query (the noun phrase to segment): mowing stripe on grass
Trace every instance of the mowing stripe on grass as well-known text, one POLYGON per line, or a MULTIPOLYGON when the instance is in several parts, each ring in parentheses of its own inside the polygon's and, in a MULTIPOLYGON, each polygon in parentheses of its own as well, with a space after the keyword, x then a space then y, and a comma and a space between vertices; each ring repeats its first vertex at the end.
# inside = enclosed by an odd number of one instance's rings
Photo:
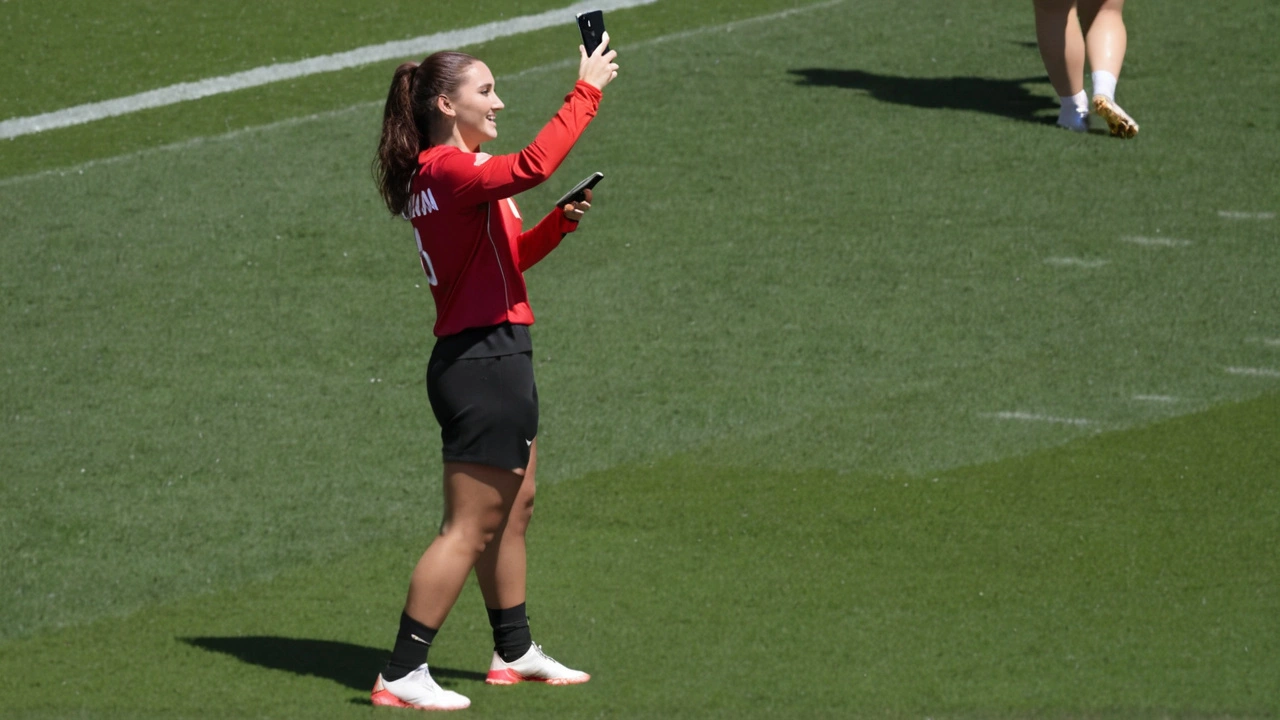
POLYGON ((793 15, 831 7, 841 4, 846 0, 827 0, 827 1, 781 11, 766 15, 743 19, 716 26, 696 28, 651 39, 640 45, 657 44, 682 39, 697 35, 710 30, 729 30, 757 22, 783 19, 793 15))
POLYGON ((1271 220, 1276 218, 1276 212, 1261 212, 1235 211, 1219 210, 1218 215, 1223 218, 1241 220, 1253 219, 1260 220, 1271 220))
POLYGON ((86 104, 39 115, 0 121, 0 139, 9 139, 53 129, 72 126, 135 112, 321 73, 336 71, 399 58, 418 57, 440 50, 468 46, 508 36, 530 32, 572 22, 573 14, 592 9, 613 10, 652 4, 658 0, 593 0, 538 14, 489 23, 465 29, 448 31, 287 63, 281 63, 195 82, 181 83, 123 98, 86 104))
POLYGON ((1125 242, 1144 246, 1155 247, 1185 247, 1193 244, 1189 240, 1170 238, 1138 236, 1125 236, 1120 239, 1125 242))
POLYGON ((1093 424, 1093 421, 1087 419, 1059 417, 1019 411, 1004 411, 1002 412, 984 414, 985 416, 1005 420, 1014 420, 1032 422, 1043 422, 1081 426, 1093 424))
POLYGON ((1235 375, 1253 377, 1280 378, 1280 370, 1268 368, 1230 367, 1226 367, 1225 371, 1230 374, 1235 375))

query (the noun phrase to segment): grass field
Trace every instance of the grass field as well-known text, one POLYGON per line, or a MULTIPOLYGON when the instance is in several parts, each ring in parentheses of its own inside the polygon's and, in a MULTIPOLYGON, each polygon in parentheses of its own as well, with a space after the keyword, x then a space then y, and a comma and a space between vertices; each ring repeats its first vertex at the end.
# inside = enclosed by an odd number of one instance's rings
MULTIPOLYGON (((1280 79, 1274 71, 1280 6, 1266 1, 1132 3, 1126 14, 1131 42, 1117 97, 1143 126, 1135 141, 1062 132, 1036 49, 1029 2, 665 1, 608 14, 623 70, 590 130, 552 181, 520 198, 527 215, 593 169, 607 173, 584 228, 529 274, 541 407, 538 517, 531 534, 530 607, 535 638, 554 656, 594 674, 581 688, 484 686, 491 640, 478 591, 468 587, 431 653, 435 677, 474 700, 469 717, 1275 718, 1280 715, 1280 233, 1280 79)), ((0 142, 0 717, 369 717, 368 688, 389 651, 409 571, 439 522, 439 439, 422 384, 433 313, 406 224, 387 218, 368 173, 392 62, 299 79, 0 142)), ((411 2, 192 5, 0 2, 0 42, 14 61, 0 76, 0 121, 192 81, 562 7, 563 0, 411 2)), ((574 78, 576 31, 569 24, 467 48, 490 62, 506 105, 493 153, 518 150, 554 111, 574 78)))

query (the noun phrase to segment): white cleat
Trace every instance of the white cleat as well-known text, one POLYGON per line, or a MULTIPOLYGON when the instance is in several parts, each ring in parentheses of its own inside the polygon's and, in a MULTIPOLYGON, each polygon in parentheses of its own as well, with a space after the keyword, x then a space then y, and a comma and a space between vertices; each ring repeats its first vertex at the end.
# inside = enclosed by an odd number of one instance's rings
POLYGON ((524 656, 510 663, 505 662, 495 651, 486 680, 487 685, 511 685, 523 682, 541 682, 553 685, 568 685, 584 683, 591 679, 589 673, 571 669, 544 654, 540 646, 534 644, 524 656))
POLYGON ((371 701, 374 706, 385 706, 437 711, 461 710, 470 706, 470 700, 461 694, 441 688, 430 676, 427 664, 423 664, 401 679, 387 682, 379 674, 371 694, 371 701))

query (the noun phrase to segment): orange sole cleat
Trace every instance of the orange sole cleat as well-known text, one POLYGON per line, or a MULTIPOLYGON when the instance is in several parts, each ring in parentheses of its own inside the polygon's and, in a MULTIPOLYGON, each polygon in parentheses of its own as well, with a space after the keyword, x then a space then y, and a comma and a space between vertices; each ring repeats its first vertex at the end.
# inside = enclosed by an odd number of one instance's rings
POLYGON ((504 662, 495 651, 486 680, 486 684, 506 686, 526 682, 538 682, 555 686, 573 685, 588 682, 591 676, 587 673, 569 668, 542 653, 541 647, 534 644, 523 657, 510 663, 504 662))
POLYGON ((538 682, 555 686, 579 684, 584 683, 590 680, 590 675, 586 673, 568 678, 552 678, 526 677, 510 669, 502 669, 500 670, 490 670, 485 682, 490 685, 506 686, 526 682, 538 682))
POLYGON ((379 706, 409 708, 413 707, 398 698, 385 688, 381 675, 379 675, 371 694, 371 700, 373 706, 379 706))
POLYGON ((387 687, 381 675, 379 675, 371 693, 371 702, 373 706, 407 708, 428 711, 447 711, 464 709, 469 707, 470 701, 465 697, 449 691, 444 691, 432 682, 430 687, 438 697, 431 697, 440 704, 430 705, 423 705, 407 702, 394 694, 387 687))

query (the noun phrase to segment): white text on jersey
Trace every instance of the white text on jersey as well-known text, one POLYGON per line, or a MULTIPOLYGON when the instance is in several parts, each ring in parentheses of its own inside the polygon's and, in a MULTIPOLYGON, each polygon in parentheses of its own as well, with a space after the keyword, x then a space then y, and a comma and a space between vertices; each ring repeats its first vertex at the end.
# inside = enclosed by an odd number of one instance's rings
POLYGON ((438 206, 430 189, 420 192, 411 198, 409 218, 411 219, 426 215, 432 212, 439 210, 438 206))

